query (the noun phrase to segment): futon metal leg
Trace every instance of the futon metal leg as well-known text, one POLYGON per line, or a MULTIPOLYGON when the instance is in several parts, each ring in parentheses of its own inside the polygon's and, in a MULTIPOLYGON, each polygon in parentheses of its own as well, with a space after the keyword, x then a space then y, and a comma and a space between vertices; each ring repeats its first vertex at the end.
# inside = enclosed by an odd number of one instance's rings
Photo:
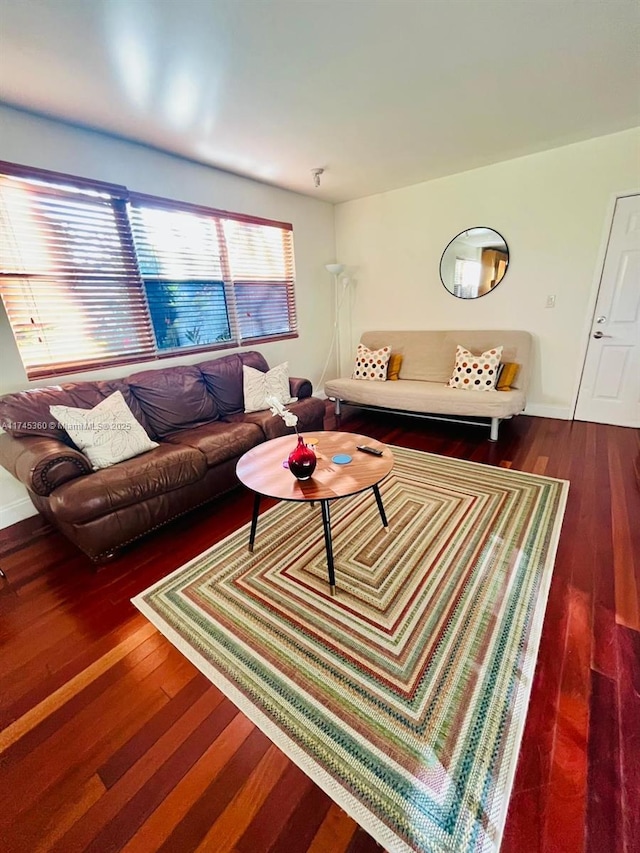
POLYGON ((386 529, 388 527, 388 523, 379 490, 377 483, 376 485, 372 486, 376 500, 380 514, 383 525, 386 529))
POLYGON ((337 418, 341 415, 341 402, 339 398, 335 398, 335 414, 337 418))
POLYGON ((492 441, 498 441, 498 431, 501 418, 493 417, 491 418, 490 439, 492 441))
POLYGON ((329 581, 331 595, 335 595, 335 590, 336 586, 332 546, 332 541, 330 523, 330 512, 328 500, 321 500, 323 528, 324 532, 326 550, 329 581))
POLYGON ((253 553, 257 526, 261 497, 259 493, 255 493, 254 498, 254 503, 250 534, 249 547, 249 551, 253 553))

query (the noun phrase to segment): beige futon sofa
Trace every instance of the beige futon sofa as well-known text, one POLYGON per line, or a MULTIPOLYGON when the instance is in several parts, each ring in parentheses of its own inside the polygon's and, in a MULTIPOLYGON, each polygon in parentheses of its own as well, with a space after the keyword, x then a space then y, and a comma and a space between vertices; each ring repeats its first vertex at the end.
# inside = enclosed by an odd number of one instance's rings
POLYGON ((532 336, 526 331, 482 330, 461 330, 457 331, 370 331, 362 335, 361 342, 371 350, 391 346, 392 352, 403 355, 398 381, 376 381, 348 378, 339 378, 326 383, 324 389, 327 396, 335 401, 336 415, 340 415, 342 403, 375 410, 382 409, 400 413, 490 426, 490 440, 497 440, 500 421, 522 412, 526 404, 526 396, 531 370, 532 336), (511 391, 463 390, 446 386, 454 368, 457 345, 461 345, 476 355, 498 346, 503 346, 502 362, 518 363, 520 367, 511 391))

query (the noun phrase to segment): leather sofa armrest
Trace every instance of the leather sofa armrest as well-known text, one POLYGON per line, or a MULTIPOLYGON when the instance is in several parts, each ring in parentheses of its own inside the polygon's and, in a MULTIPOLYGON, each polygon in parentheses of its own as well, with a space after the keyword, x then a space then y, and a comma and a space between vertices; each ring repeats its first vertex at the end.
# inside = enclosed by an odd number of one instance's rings
POLYGON ((40 436, 15 438, 5 433, 0 436, 0 464, 19 480, 30 490, 41 496, 47 496, 63 483, 92 472, 91 464, 83 454, 54 438, 40 436))
POLYGON ((311 382, 305 378, 300 378, 290 377, 289 379, 291 396, 301 399, 312 396, 313 390, 311 382))

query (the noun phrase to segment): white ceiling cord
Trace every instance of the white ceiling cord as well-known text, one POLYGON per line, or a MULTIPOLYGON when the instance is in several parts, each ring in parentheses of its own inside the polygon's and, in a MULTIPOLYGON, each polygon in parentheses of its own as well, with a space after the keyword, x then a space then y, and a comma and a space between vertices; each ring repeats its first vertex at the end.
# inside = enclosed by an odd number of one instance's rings
POLYGON ((321 176, 326 169, 318 167, 320 168, 315 168, 311 170, 311 175, 312 173, 315 188, 319 188, 321 181, 321 176))

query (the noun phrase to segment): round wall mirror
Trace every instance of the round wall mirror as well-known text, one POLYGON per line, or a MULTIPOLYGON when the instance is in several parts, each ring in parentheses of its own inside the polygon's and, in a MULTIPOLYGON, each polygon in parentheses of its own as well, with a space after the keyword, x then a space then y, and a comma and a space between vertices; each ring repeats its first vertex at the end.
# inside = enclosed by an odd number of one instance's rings
POLYGON ((440 277, 446 289, 456 297, 467 299, 477 298, 488 293, 498 285, 505 275, 509 262, 509 249, 503 237, 495 230, 484 227, 474 227, 461 232, 448 244, 443 253, 440 264, 440 277))

